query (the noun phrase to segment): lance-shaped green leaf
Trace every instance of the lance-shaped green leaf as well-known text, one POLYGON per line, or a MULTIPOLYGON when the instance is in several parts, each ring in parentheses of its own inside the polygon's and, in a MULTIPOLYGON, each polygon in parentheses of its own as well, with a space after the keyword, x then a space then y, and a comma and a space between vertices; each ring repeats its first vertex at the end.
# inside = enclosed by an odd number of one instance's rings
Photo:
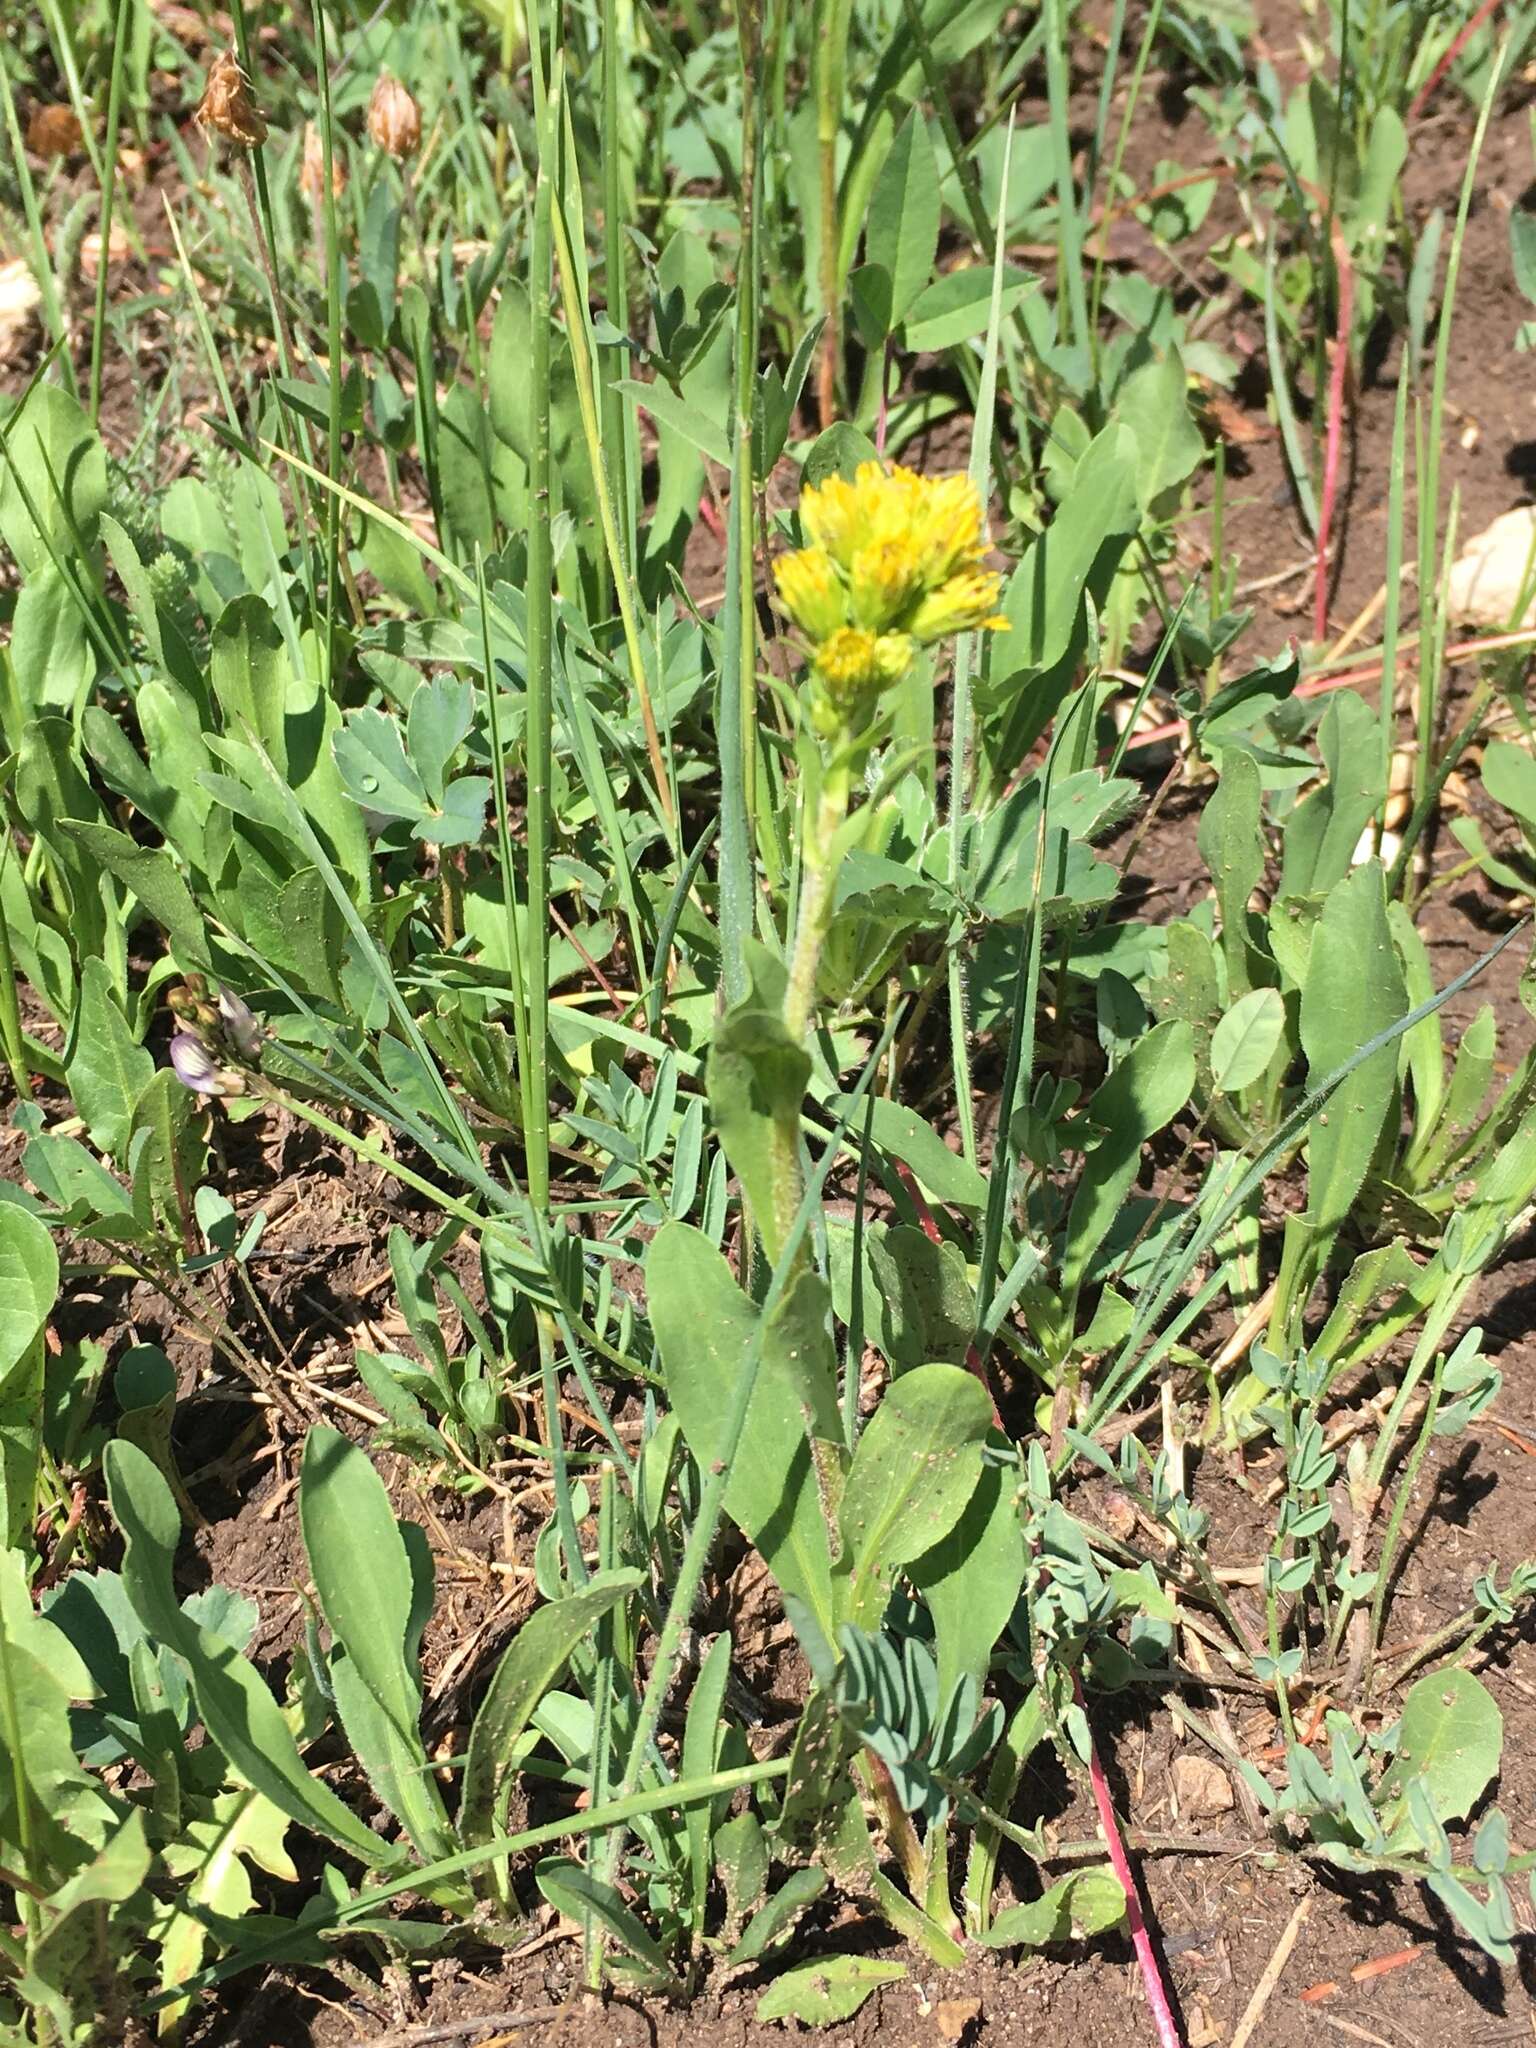
POLYGON ((209 1734, 243 1778, 292 1819, 347 1848, 375 1866, 397 1861, 396 1852, 353 1814, 306 1768, 283 1712, 254 1666, 223 1640, 188 1616, 176 1599, 173 1576, 174 1555, 180 1532, 180 1517, 171 1491, 150 1458, 131 1445, 115 1441, 107 1447, 104 1463, 111 1509, 126 1544, 121 1575, 130 1601, 151 1636, 176 1652, 186 1664, 201 1718, 209 1734))
POLYGON ((458 1833, 467 1846, 488 1841, 494 1836, 508 1776, 513 1766, 513 1748, 540 1700, 560 1674, 573 1650, 590 1634, 601 1617, 640 1586, 643 1576, 634 1569, 596 1574, 582 1589, 536 1611, 523 1625, 503 1656, 472 1729, 466 1760, 458 1833))
MULTIPOLYGON (((1382 869, 1372 861, 1355 870, 1330 891, 1312 937, 1307 978, 1300 1005, 1300 1038, 1309 1063, 1308 1082, 1315 1087, 1406 1012, 1406 993, 1401 965, 1391 939, 1382 869)), ((1397 1091, 1397 1047, 1389 1044, 1356 1067, 1341 1083, 1310 1126, 1307 1222, 1322 1237, 1338 1230, 1355 1200, 1397 1091)))
POLYGON ((1435 1821, 1442 1825, 1466 1817, 1500 1769, 1504 1721, 1497 1702, 1474 1674, 1455 1667, 1423 1678, 1411 1688, 1404 1703, 1395 1758, 1382 1787, 1383 1819, 1395 1851, 1421 1845, 1408 1800, 1408 1787, 1415 1781, 1422 1787, 1435 1821))
MULTIPOLYGON (((763 1356, 738 1452, 727 1482, 725 1510, 758 1546, 781 1589, 802 1599, 828 1634, 832 1626, 831 1557, 806 1418, 831 1415, 825 1396, 825 1351, 805 1349, 806 1300, 798 1287, 786 1295, 762 1336, 763 1356), (823 1391, 813 1397, 807 1371, 823 1391)), ((736 1377, 757 1334, 759 1312, 738 1286, 724 1258, 701 1230, 670 1222, 655 1236, 646 1263, 647 1300, 672 1404, 695 1462, 705 1471, 720 1453, 736 1377)))
POLYGON ((208 967, 210 963, 203 922, 190 891, 167 851, 141 845, 106 824, 66 819, 62 829, 94 859, 111 872, 132 891, 152 919, 165 931, 183 967, 208 967))
POLYGON ((896 1569, 932 1549, 962 1516, 980 1475, 984 1440, 991 1421, 991 1401, 975 1376, 955 1366, 929 1363, 906 1374, 891 1386, 861 1437, 844 1490, 839 1520, 843 1543, 840 1576, 841 1618, 870 1634, 878 1630, 896 1569))
POLYGON ((1195 1077, 1192 1031, 1187 1023, 1177 1018, 1158 1025, 1117 1066, 1095 1094, 1087 1110, 1087 1119, 1103 1133, 1088 1155, 1072 1203, 1062 1255, 1062 1290, 1074 1295, 1115 1220, 1136 1177, 1147 1140, 1168 1124, 1189 1099, 1195 1077))
POLYGON ((1221 1018, 1210 1037, 1211 1085, 1219 1093, 1237 1094, 1262 1077, 1278 1047, 1285 1022, 1285 1005, 1278 989, 1258 988, 1241 997, 1221 1018))
MULTIPOLYGON (((41 1936, 30 1946, 17 1987, 25 2004, 47 2010, 56 2019, 92 2002, 89 1992, 82 2002, 81 1992, 105 1953, 128 1952, 122 1932, 115 1943, 107 1927, 116 1912, 136 1900, 148 1878, 152 1861, 142 1809, 133 1807, 97 1855, 69 1878, 43 1905, 41 1936)), ((81 2039, 66 2017, 60 2038, 81 2039)))
POLYGON ((33 1518, 42 1437, 45 1368, 44 1329, 58 1291, 58 1255, 46 1225, 15 1204, 0 1205, 0 1529, 7 1544, 19 1541, 33 1518))
POLYGON ((314 1427, 305 1440, 299 1506, 304 1544, 320 1605, 337 1644, 330 1666, 339 1715, 377 1793, 405 1826, 424 1861, 449 1853, 450 1829, 420 1735, 421 1693, 411 1656, 418 1591, 406 1545, 382 1483, 367 1454, 331 1428, 314 1427))
POLYGON ((907 1975, 906 1965, 857 1954, 833 1954, 791 1968, 776 1978, 758 2000, 755 2010, 756 2020, 793 2019, 812 2026, 826 2026, 853 2017, 880 1985, 899 1981, 907 1975))
POLYGON ((1012 1615, 1023 1581, 1025 1562, 1023 1533, 1014 1497, 1015 1475, 998 1465, 983 1465, 974 1491, 957 1521, 939 1541, 907 1564, 907 1576, 923 1594, 934 1622, 938 1697, 948 1699, 961 1679, 968 1675, 982 1685, 994 1646, 1012 1615))
POLYGON ((1232 748, 1220 753, 1220 781, 1205 805, 1197 835, 1199 850, 1211 873, 1220 911, 1222 952, 1227 964, 1227 997, 1234 1002, 1247 992, 1264 970, 1250 936, 1249 901, 1263 873, 1266 860, 1262 829, 1262 790, 1256 758, 1244 749, 1232 748))
POLYGON ((1084 450, 1068 493, 1045 532, 1030 545, 1009 583, 1003 608, 1012 626, 992 654, 992 683, 998 686, 1021 671, 1045 671, 1064 655, 1079 620, 1085 589, 1101 601, 1140 519, 1137 497, 1138 450, 1135 438, 1125 427, 1112 423, 1084 450))
POLYGON ((771 1257, 776 1255, 774 1146, 776 1129, 795 1132, 812 1066, 808 1055, 787 1030, 782 1016, 788 975, 782 963, 756 942, 746 943, 747 995, 724 1014, 713 1035, 705 1067, 709 1106, 728 1161, 739 1181, 771 1257))
POLYGON ((0 460, 0 536, 28 576, 45 569, 55 551, 71 558, 76 550, 76 536, 88 544, 94 538, 98 516, 108 498, 106 449, 77 400, 56 384, 36 382, 24 401, 4 422, 8 460, 0 460))
POLYGON ((887 335, 902 321, 931 276, 940 227, 941 186, 924 113, 915 107, 898 130, 874 188, 866 228, 866 260, 881 273, 881 329, 887 335))
POLYGON ((1361 834, 1387 792, 1387 771, 1377 713, 1349 690, 1333 695, 1319 728, 1319 744, 1327 779, 1300 802, 1285 831, 1280 895, 1284 896, 1327 892, 1347 875, 1361 834))
POLYGON ((136 1104, 155 1072, 154 1056, 137 1041, 116 1001, 108 968, 103 960, 93 957, 83 963, 79 1009, 66 1074, 71 1093, 99 1149, 121 1161, 136 1104))
POLYGON ((1125 1892, 1111 1869, 1105 1867, 1074 1872, 1054 1883, 1040 1898, 1003 1910, 976 1938, 991 1948, 1022 1946, 1033 1948, 1089 1937, 1121 1924, 1126 1910, 1125 1892))
POLYGON ((665 1983, 675 1983, 675 1974, 658 1942, 613 1887, 583 1865, 566 1858, 551 1858, 539 1866, 535 1875, 541 1893, 567 1918, 578 1922, 590 1915, 600 1921, 617 1943, 642 1966, 647 1976, 665 1983))

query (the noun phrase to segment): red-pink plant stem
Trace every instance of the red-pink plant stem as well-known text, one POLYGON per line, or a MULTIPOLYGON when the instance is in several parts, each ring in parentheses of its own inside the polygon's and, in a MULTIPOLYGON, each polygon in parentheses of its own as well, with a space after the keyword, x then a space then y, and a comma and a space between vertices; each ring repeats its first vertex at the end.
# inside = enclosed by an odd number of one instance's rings
POLYGON ((1337 329, 1330 379, 1326 448, 1319 519, 1314 612, 1314 637, 1320 641, 1326 636, 1329 586, 1329 547, 1342 450, 1345 389, 1353 311, 1354 273, 1341 230, 1335 221, 1331 235, 1338 285, 1337 329))
POLYGON ((723 545, 726 538, 724 529, 707 492, 700 497, 699 512, 701 520, 714 539, 723 545))
POLYGON ((1141 1908, 1138 1889, 1114 1811, 1113 1802, 1087 1716, 1086 1704, 1079 1676, 1073 1672, 1074 1698, 1088 1728, 1090 1780, 1101 1826, 1114 1872, 1126 1896, 1127 1921, 1145 1993, 1154 2019, 1161 2048, 1185 2048, 1141 1908))
MULTIPOLYGON (((1536 630, 1527 629, 1453 644, 1443 650, 1443 659, 1448 663, 1472 659, 1518 646, 1536 644, 1536 630)), ((1378 661, 1329 677, 1312 677, 1299 684, 1293 694, 1300 699, 1326 694, 1337 689, 1374 681, 1382 676, 1383 663, 1378 661)), ((1127 755, 1170 740, 1186 739, 1189 735, 1187 721, 1176 720, 1137 734, 1122 751, 1127 755)), ((1011 793, 1029 771, 1027 766, 1022 768, 1005 790, 1005 795, 1011 793)), ((1113 758, 1114 749, 1106 749, 1100 759, 1106 762, 1113 758)))
POLYGON ((1456 36, 1428 79, 1413 100, 1408 111, 1407 121, 1410 126, 1419 115, 1462 50, 1482 25, 1499 6, 1501 0, 1483 0, 1483 4, 1456 36))

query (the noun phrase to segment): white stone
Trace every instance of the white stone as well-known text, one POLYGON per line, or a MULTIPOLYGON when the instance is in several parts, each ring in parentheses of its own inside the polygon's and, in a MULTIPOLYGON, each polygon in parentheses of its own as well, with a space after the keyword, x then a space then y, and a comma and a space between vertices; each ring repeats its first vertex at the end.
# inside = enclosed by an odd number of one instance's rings
POLYGON ((1450 570, 1447 592, 1448 612, 1456 623, 1492 628, 1530 627, 1536 619, 1536 547, 1536 506, 1521 506, 1498 517, 1486 529, 1468 541, 1450 570), (1511 619, 1523 589, 1528 594, 1522 618, 1511 619))

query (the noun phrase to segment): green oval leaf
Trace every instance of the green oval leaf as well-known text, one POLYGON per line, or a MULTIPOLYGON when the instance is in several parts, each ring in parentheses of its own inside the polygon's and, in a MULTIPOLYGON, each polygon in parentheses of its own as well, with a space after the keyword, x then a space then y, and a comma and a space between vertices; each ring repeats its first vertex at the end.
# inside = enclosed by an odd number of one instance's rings
POLYGON ((1252 1084, 1266 1071, 1278 1046, 1285 1022, 1284 1000, 1276 988, 1258 988, 1241 997, 1222 1017, 1212 1032, 1210 1056, 1213 1088, 1220 1093, 1238 1093, 1252 1084))

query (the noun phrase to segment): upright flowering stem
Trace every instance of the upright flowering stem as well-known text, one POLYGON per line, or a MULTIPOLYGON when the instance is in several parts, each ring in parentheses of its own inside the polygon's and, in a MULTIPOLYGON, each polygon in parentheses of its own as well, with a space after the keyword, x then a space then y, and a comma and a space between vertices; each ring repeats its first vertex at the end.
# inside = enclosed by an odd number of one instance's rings
MULTIPOLYGON (((928 480, 908 469, 872 462, 861 465, 851 480, 836 474, 801 494, 800 521, 809 545, 780 558, 774 570, 780 600, 812 651, 804 711, 810 735, 820 742, 819 778, 804 807, 801 828, 799 901, 782 1013, 787 1033, 797 1046, 805 1045, 814 1023, 819 963, 832 916, 838 868, 856 779, 866 756, 882 735, 878 699, 907 676, 918 649, 961 632, 1003 626, 996 609, 1001 578, 982 564, 987 545, 979 491, 965 475, 928 480)), ((774 1131, 774 1215, 761 1220, 770 1257, 785 1240, 801 1196, 798 1114, 785 1113, 774 1131)))

